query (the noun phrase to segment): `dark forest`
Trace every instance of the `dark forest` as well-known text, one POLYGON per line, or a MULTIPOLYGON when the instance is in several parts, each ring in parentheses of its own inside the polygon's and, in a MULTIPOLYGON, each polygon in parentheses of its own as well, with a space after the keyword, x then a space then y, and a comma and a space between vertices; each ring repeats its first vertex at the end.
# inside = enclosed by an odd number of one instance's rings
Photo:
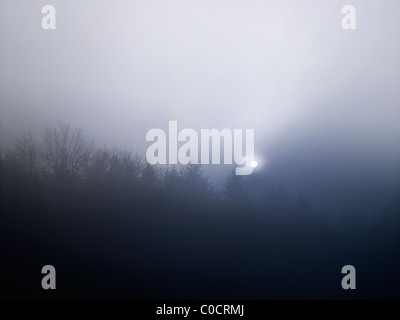
POLYGON ((3 275, 1 298, 113 298, 162 299, 310 299, 400 298, 400 195, 395 192, 375 206, 381 209, 372 218, 366 219, 361 211, 350 214, 337 213, 340 217, 334 224, 304 193, 288 191, 282 184, 270 184, 254 199, 247 191, 251 182, 247 177, 231 174, 220 189, 213 187, 199 165, 175 166, 151 166, 140 156, 129 151, 99 147, 79 130, 62 123, 46 129, 41 137, 34 137, 28 133, 22 135, 10 150, 2 150, 0 161, 0 245, 3 275), (41 267, 47 264, 54 265, 57 271, 57 290, 44 292, 40 287, 41 267), (357 270, 357 289, 352 292, 343 290, 340 285, 342 265, 353 264, 357 270))

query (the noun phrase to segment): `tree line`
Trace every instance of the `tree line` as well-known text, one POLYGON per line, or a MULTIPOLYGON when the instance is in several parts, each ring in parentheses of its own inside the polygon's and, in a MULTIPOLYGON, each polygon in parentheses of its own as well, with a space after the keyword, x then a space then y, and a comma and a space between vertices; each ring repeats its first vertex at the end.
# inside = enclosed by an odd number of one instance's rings
MULTIPOLYGON (((127 197, 133 201, 157 199, 162 199, 171 203, 179 198, 181 202, 188 203, 199 202, 203 204, 209 202, 216 206, 224 204, 232 209, 248 210, 254 207, 247 194, 242 176, 235 176, 233 167, 231 173, 223 185, 222 190, 217 190, 211 186, 200 165, 178 165, 158 166, 150 165, 140 156, 130 151, 97 146, 93 140, 86 138, 80 129, 74 128, 67 124, 61 122, 56 125, 47 128, 39 141, 29 132, 23 134, 15 143, 13 148, 0 154, 0 173, 3 186, 3 198, 11 199, 18 193, 18 202, 24 193, 25 198, 36 197, 42 190, 46 195, 57 193, 57 197, 68 197, 75 193, 96 196, 100 198, 109 197, 113 199, 127 197)), ((281 188, 276 186, 265 191, 265 198, 272 208, 282 209, 289 204, 289 195, 281 188)), ((299 196, 293 201, 304 210, 314 211, 308 199, 303 196, 299 196)))
POLYGON ((97 146, 93 140, 86 138, 82 131, 62 123, 46 129, 38 141, 30 132, 22 135, 10 150, 3 151, 0 156, 0 252, 3 260, 2 271, 6 276, 2 284, 2 295, 9 297, 45 297, 36 273, 46 264, 54 265, 62 278, 58 280, 63 289, 54 294, 61 298, 157 298, 180 299, 201 298, 212 299, 321 298, 321 289, 325 298, 343 298, 342 286, 330 283, 342 265, 351 263, 360 267, 374 288, 361 293, 361 297, 380 297, 382 292, 393 298, 400 294, 395 279, 399 265, 399 202, 392 202, 377 213, 373 224, 366 224, 361 216, 350 215, 339 223, 333 223, 320 212, 304 194, 292 194, 280 185, 269 184, 256 198, 247 193, 245 177, 235 175, 233 170, 219 191, 210 184, 200 165, 170 166, 155 166, 147 164, 142 157, 130 151, 97 146), (372 278, 383 272, 384 278, 372 278))

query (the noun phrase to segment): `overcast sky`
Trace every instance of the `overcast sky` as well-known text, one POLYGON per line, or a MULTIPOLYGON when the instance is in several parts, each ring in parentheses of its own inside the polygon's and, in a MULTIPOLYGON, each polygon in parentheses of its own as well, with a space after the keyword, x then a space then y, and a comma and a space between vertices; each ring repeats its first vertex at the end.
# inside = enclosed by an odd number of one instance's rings
POLYGON ((71 1, 1 0, 0 5, 0 137, 2 146, 7 146, 24 130, 38 131, 61 120, 83 129, 87 136, 95 138, 98 143, 134 150, 144 155, 146 146, 145 136, 148 129, 160 127, 167 130, 168 120, 178 120, 178 128, 232 128, 255 128, 256 154, 261 168, 266 169, 281 159, 325 161, 341 159, 364 159, 367 166, 376 161, 395 170, 400 148, 400 1, 324 1, 210 0, 71 1), (357 30, 343 30, 341 26, 341 7, 350 3, 356 8, 357 30), (57 29, 49 31, 41 29, 42 7, 45 3, 56 7, 57 29))

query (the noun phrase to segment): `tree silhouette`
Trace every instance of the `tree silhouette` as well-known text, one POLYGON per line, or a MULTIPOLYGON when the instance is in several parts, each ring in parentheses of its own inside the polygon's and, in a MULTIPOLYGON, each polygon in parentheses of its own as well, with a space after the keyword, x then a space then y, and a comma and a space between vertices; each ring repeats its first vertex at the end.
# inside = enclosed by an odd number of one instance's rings
POLYGON ((43 169, 43 165, 40 158, 40 150, 34 142, 32 133, 30 132, 25 133, 16 141, 14 150, 11 152, 13 159, 19 167, 22 172, 28 176, 31 181, 37 181, 43 169))
MULTIPOLYGON (((253 186, 258 192, 250 196, 246 193, 254 180, 235 175, 234 168, 223 186, 221 199, 217 197, 200 165, 155 166, 147 164, 144 159, 129 151, 96 147, 77 129, 71 129, 68 125, 59 124, 46 130, 41 139, 34 140, 31 134, 24 134, 11 149, 0 154, 0 250, 7 269, 2 273, 10 275, 2 283, 1 298, 12 291, 15 297, 42 298, 43 291, 26 286, 26 270, 37 270, 38 265, 49 261, 62 268, 63 282, 61 297, 79 296, 83 290, 90 297, 107 298, 122 282, 124 286, 122 297, 141 298, 140 293, 147 292, 150 298, 187 296, 203 297, 210 293, 210 288, 223 298, 232 291, 232 297, 263 298, 267 287, 278 288, 282 285, 281 277, 288 277, 286 282, 295 283, 302 287, 314 287, 318 292, 320 278, 312 274, 301 284, 305 260, 330 274, 337 261, 333 257, 343 257, 344 252, 357 253, 357 261, 372 275, 385 264, 391 267, 384 270, 396 279, 399 265, 399 185, 387 206, 383 206, 374 224, 361 224, 363 216, 343 220, 338 211, 332 211, 339 217, 333 226, 322 218, 316 219, 322 209, 314 210, 311 202, 303 195, 267 179, 253 186), (297 271, 293 274, 279 271, 289 267, 297 271), (244 285, 235 283, 240 276, 244 285), (361 243, 365 246, 363 250, 358 250, 361 243), (271 272, 265 274, 266 266, 271 272), (380 253, 385 247, 385 256, 380 253)), ((392 292, 398 293, 397 283, 393 281, 392 292)))
POLYGON ((57 126, 49 127, 45 132, 43 137, 44 143, 44 158, 46 162, 46 166, 49 173, 55 180, 59 186, 65 187, 70 186, 79 179, 83 177, 84 168, 87 168, 87 164, 93 151, 93 142, 86 139, 79 129, 73 129, 67 124, 60 122, 57 126))
POLYGON ((177 193, 182 190, 182 184, 183 182, 182 177, 179 173, 175 166, 170 166, 172 167, 167 167, 164 172, 163 178, 164 182, 164 189, 168 194, 172 194, 177 193))
POLYGON ((157 173, 156 167, 147 163, 142 170, 141 178, 140 183, 140 191, 143 198, 151 201, 152 198, 157 197, 159 192, 161 188, 161 183, 158 172, 157 173))
POLYGON ((233 167, 229 176, 226 180, 224 184, 224 188, 223 192, 225 205, 226 204, 229 209, 235 208, 240 210, 244 210, 249 209, 249 199, 247 195, 244 187, 243 178, 241 175, 236 175, 236 167, 233 167))
POLYGON ((203 171, 201 165, 193 164, 190 163, 182 168, 182 180, 183 186, 186 191, 190 193, 196 194, 200 194, 204 193, 205 194, 210 191, 210 187, 208 182, 208 178, 204 176, 203 171))

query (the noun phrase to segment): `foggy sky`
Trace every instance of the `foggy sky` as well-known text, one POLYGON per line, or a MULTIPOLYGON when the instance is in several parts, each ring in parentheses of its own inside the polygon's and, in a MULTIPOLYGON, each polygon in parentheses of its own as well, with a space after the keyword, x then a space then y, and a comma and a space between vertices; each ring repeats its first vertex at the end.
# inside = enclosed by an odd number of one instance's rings
POLYGON ((144 156, 146 147, 145 134, 152 128, 168 129, 168 120, 178 120, 178 129, 225 128, 255 129, 256 157, 260 165, 259 171, 280 167, 283 174, 299 177, 315 174, 316 166, 336 168, 338 173, 347 174, 352 166, 387 177, 399 174, 400 132, 400 39, 400 3, 396 1, 235 1, 182 1, 93 1, 29 1, 1 0, 0 5, 0 137, 2 146, 9 146, 22 131, 30 129, 36 133, 60 120, 82 129, 88 137, 94 138, 98 143, 137 151, 144 156), (46 4, 54 5, 57 11, 57 30, 48 31, 41 29, 41 7, 46 4), (357 15, 357 30, 343 30, 341 26, 341 7, 347 4, 355 5, 357 15))

